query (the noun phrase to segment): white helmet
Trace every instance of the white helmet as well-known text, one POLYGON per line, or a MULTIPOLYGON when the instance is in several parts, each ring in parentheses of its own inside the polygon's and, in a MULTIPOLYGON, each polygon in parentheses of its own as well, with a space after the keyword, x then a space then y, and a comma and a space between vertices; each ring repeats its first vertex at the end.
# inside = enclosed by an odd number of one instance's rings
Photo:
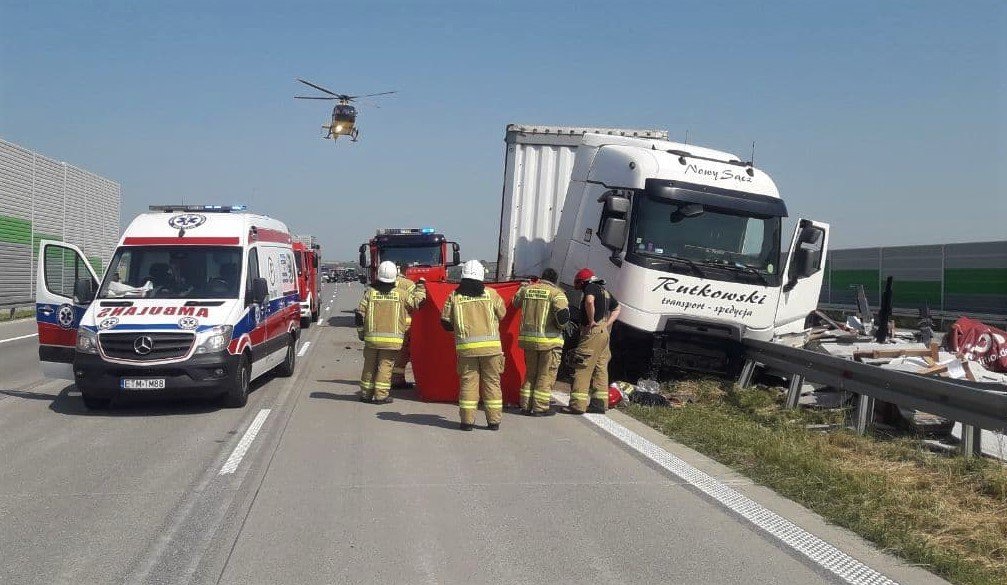
POLYGON ((392 283, 396 282, 397 273, 398 273, 396 265, 391 261, 384 261, 379 264, 377 271, 377 281, 384 283, 392 283))
POLYGON ((473 259, 465 262, 462 266, 461 277, 464 279, 471 279, 481 281, 483 281, 485 277, 485 267, 477 260, 473 259))

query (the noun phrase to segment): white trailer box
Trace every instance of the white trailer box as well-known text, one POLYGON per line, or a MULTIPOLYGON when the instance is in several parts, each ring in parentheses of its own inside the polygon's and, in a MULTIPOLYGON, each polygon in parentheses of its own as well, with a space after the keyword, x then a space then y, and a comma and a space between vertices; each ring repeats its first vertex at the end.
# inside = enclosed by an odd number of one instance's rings
POLYGON ((537 275, 548 265, 552 241, 558 227, 578 146, 585 133, 658 139, 668 139, 667 130, 645 130, 602 128, 545 126, 509 124, 506 130, 506 149, 497 273, 497 281, 517 277, 537 275))

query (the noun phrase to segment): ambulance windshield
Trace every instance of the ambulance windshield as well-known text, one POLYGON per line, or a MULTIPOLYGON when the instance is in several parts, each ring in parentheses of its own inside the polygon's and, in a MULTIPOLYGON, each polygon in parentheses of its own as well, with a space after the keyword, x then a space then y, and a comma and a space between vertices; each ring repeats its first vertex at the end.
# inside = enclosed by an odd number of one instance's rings
POLYGON ((242 251, 239 247, 161 246, 120 247, 112 260, 98 295, 98 299, 133 298, 214 299, 235 299, 239 297, 242 251))

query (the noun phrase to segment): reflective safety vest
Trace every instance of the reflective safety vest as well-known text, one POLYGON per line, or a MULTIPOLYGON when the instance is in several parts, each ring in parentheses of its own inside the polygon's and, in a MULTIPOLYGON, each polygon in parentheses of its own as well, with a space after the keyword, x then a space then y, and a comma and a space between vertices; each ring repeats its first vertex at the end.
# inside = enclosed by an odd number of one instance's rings
MULTIPOLYGON (((396 277, 395 288, 400 294, 401 297, 406 300, 407 308, 410 311, 421 304, 426 297, 426 292, 425 287, 419 286, 410 279, 400 275, 396 277)), ((407 329, 411 323, 412 317, 407 311, 407 329)))
POLYGON ((463 357, 477 357, 498 355, 503 354, 499 330, 500 322, 506 313, 506 307, 498 292, 487 287, 481 296, 472 297, 453 292, 445 303, 441 319, 450 322, 453 328, 457 355, 463 357))
POLYGON ((362 316, 363 325, 358 329, 362 336, 366 347, 374 349, 387 349, 394 350, 401 349, 407 325, 406 301, 397 289, 393 288, 386 294, 370 286, 365 292, 357 309, 358 313, 362 316))
POLYGON ((563 291, 548 281, 541 280, 532 284, 520 287, 513 300, 513 305, 522 311, 519 344, 523 349, 544 350, 563 346, 564 342, 561 329, 556 319, 556 313, 569 307, 567 297, 563 291))

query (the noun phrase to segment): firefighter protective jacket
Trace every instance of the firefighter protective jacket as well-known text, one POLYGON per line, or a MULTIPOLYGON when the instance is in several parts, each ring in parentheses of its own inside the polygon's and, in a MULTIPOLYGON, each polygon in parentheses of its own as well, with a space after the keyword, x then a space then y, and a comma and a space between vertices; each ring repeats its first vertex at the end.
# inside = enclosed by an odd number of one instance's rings
POLYGON ((461 357, 477 357, 499 355, 503 353, 500 338, 499 325, 506 313, 506 307, 500 295, 493 289, 485 288, 482 295, 473 297, 462 295, 455 291, 448 298, 442 311, 441 320, 450 323, 455 337, 456 354, 461 357))
POLYGON ((563 346, 564 342, 560 325, 556 318, 557 312, 568 308, 568 301, 564 292, 548 281, 542 280, 521 287, 513 299, 513 305, 522 311, 520 332, 518 341, 521 349, 544 350, 563 346))
POLYGON ((416 309, 425 297, 425 290, 422 298, 417 294, 404 294, 396 287, 392 287, 385 293, 373 287, 369 287, 365 292, 357 309, 359 320, 358 332, 368 348, 397 350, 401 349, 408 324, 408 310, 416 309))

